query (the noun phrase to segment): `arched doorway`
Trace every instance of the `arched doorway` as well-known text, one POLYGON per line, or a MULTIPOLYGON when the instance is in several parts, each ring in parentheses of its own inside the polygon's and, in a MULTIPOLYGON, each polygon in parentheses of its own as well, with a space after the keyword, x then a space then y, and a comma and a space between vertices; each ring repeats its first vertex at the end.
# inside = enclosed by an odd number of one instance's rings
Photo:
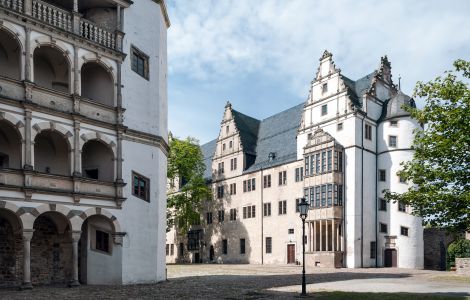
POLYGON ((101 215, 93 215, 86 219, 82 226, 82 234, 79 243, 79 280, 81 284, 120 284, 122 281, 122 261, 121 259, 122 255, 121 246, 114 243, 114 239, 115 229, 112 221, 106 217, 101 215))
POLYGON ((97 180, 103 181, 107 181, 111 182, 115 180, 114 171, 114 155, 112 150, 106 145, 100 141, 96 140, 91 140, 86 143, 83 147, 82 152, 82 173, 84 177, 97 180))
POLYGON ((66 284, 72 279, 73 263, 73 255, 71 229, 68 219, 63 215, 57 212, 46 212, 37 217, 34 223, 34 231, 31 243, 31 281, 33 285, 54 284, 66 284))
POLYGON ((114 85, 113 78, 109 72, 101 65, 95 62, 88 62, 83 65, 81 71, 81 96, 83 97, 108 106, 114 106, 114 85))
POLYGON ((21 231, 21 222, 17 216, 12 212, 8 210, 0 208, 0 287, 20 286, 23 275, 23 247, 21 231))
POLYGON ((8 32, 4 30, 0 29, 0 76, 2 76, 17 80, 21 80, 21 47, 17 40, 8 32))
POLYGON ((397 250, 395 249, 385 249, 384 258, 384 267, 397 267, 397 250))
POLYGON ((0 169, 21 169, 21 137, 19 133, 16 128, 11 125, 11 124, 4 120, 0 120, 0 169))
POLYGON ((70 175, 69 150, 69 146, 67 140, 58 132, 50 130, 46 130, 41 132, 35 137, 34 152, 34 167, 36 171, 46 173, 66 176, 70 175))
POLYGON ((45 88, 52 89, 62 92, 69 93, 69 83, 70 79, 69 70, 69 64, 67 59, 61 51, 55 48, 48 46, 42 46, 34 51, 34 80, 37 85, 45 88))

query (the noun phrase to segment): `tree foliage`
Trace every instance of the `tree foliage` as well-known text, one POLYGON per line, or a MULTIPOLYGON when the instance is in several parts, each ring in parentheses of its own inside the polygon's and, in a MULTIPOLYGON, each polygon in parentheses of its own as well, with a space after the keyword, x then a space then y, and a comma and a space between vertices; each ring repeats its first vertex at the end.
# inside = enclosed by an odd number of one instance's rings
POLYGON ((177 223, 179 232, 183 234, 187 233, 191 225, 199 223, 200 219, 203 202, 211 199, 211 190, 206 184, 203 175, 205 170, 205 166, 203 162, 203 155, 196 139, 189 137, 183 140, 170 137, 170 151, 168 161, 168 166, 167 175, 170 185, 170 191, 168 195, 167 210, 167 229, 172 228, 170 227, 177 223), (171 186, 176 180, 180 183, 178 186, 171 186))
POLYGON ((455 70, 445 72, 445 74, 427 83, 418 82, 415 89, 414 96, 422 97, 426 101, 423 109, 404 107, 419 123, 425 124, 424 128, 416 130, 413 144, 414 156, 411 161, 402 163, 402 170, 398 172, 399 176, 412 183, 407 192, 400 194, 387 191, 385 195, 386 200, 399 201, 412 207, 413 213, 422 217, 425 222, 433 226, 444 227, 453 230, 468 230, 470 226, 470 124, 470 94, 468 82, 470 75, 470 61, 458 60, 454 63, 455 70))
POLYGON ((458 258, 470 258, 470 240, 460 239, 450 244, 447 250, 447 268, 450 269, 451 267, 455 267, 455 259, 458 258))

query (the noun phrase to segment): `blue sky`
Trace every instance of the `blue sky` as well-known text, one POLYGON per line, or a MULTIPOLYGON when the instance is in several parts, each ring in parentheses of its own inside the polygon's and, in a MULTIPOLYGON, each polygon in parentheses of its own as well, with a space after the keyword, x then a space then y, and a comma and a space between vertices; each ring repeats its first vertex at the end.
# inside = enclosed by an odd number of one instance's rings
POLYGON ((356 79, 370 73, 378 67, 381 56, 387 54, 392 64, 393 79, 397 83, 400 74, 402 90, 410 95, 417 80, 427 81, 451 68, 454 60, 458 58, 470 59, 470 0, 418 0, 414 1, 402 0, 213 0, 169 0, 167 4, 172 25, 168 30, 169 96, 169 129, 177 137, 193 136, 204 143, 217 137, 225 103, 229 100, 235 109, 258 119, 263 119, 302 102, 306 99, 311 81, 318 66, 318 60, 325 49, 333 53, 333 59, 344 75, 356 79))

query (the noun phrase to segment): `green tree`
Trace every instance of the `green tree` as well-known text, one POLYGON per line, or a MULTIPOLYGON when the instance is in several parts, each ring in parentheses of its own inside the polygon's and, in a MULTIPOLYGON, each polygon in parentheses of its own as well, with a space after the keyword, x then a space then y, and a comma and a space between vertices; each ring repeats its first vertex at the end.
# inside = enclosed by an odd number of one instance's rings
POLYGON ((458 60, 454 62, 455 70, 445 72, 445 74, 427 83, 418 82, 413 95, 426 99, 423 109, 404 107, 419 123, 425 124, 424 128, 416 130, 413 144, 414 156, 411 161, 402 163, 402 170, 398 172, 399 176, 412 183, 407 192, 400 194, 387 191, 384 197, 390 201, 399 201, 411 206, 414 214, 421 216, 427 224, 439 227, 446 227, 451 230, 468 230, 470 226, 470 124, 470 93, 468 83, 470 76, 470 61, 458 60))
POLYGON ((184 140, 177 139, 170 136, 170 151, 168 161, 168 165, 167 176, 170 183, 170 191, 168 195, 167 208, 167 229, 169 230, 174 224, 178 224, 178 229, 181 234, 186 234, 192 224, 196 224, 200 222, 201 212, 204 201, 211 199, 212 194, 210 188, 207 186, 203 176, 205 170, 205 166, 203 162, 203 155, 196 139, 189 137, 184 140), (179 181, 180 185, 174 186, 174 181, 179 181))
POLYGON ((460 239, 450 244, 447 250, 447 269, 450 269, 451 267, 455 267, 455 259, 458 258, 470 258, 470 240, 460 239))

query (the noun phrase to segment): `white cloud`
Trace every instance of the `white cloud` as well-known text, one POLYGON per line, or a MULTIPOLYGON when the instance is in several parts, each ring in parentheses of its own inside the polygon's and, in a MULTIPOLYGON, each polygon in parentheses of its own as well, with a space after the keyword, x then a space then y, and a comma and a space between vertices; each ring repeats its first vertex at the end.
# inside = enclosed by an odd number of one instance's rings
POLYGON ((203 82, 234 80, 242 74, 260 72, 278 78, 286 78, 288 87, 297 95, 306 95, 306 87, 315 73, 319 57, 324 49, 332 51, 337 65, 347 75, 356 78, 368 73, 377 67, 381 55, 388 54, 394 69, 395 80, 400 72, 410 90, 416 80, 432 78, 450 66, 455 58, 469 58, 470 48, 470 36, 463 28, 470 28, 470 1, 409 1, 317 0, 209 0, 187 1, 176 0, 169 2, 172 24, 168 38, 170 75, 181 74, 203 82))

